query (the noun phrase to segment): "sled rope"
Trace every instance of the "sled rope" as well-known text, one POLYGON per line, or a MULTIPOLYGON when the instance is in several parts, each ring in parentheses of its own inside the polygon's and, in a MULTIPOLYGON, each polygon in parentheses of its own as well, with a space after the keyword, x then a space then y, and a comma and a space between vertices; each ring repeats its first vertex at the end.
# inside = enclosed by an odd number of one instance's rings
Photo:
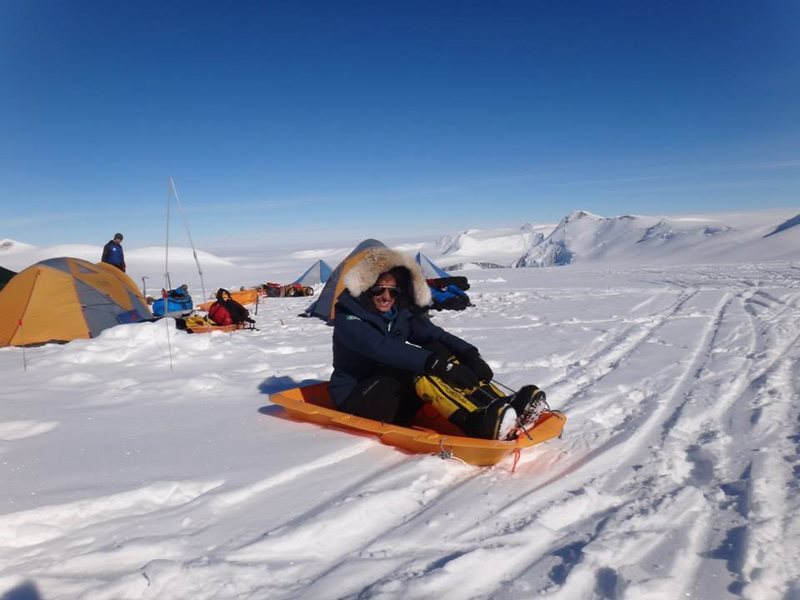
POLYGON ((439 458, 444 460, 449 459, 455 460, 463 464, 467 464, 464 460, 454 455, 451 449, 444 448, 444 441, 443 439, 439 441, 440 450, 438 454, 436 454, 439 458))
POLYGON ((512 475, 515 471, 517 465, 521 456, 521 450, 518 448, 516 448, 513 453, 514 457, 512 465, 511 471, 512 475))

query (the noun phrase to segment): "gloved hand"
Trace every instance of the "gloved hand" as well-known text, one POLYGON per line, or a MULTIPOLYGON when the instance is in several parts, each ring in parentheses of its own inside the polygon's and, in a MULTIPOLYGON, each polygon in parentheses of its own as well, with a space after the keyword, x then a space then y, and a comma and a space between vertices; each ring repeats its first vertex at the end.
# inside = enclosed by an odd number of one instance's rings
POLYGON ((465 366, 472 370, 477 376, 479 380, 487 382, 491 381, 493 377, 493 372, 491 368, 481 357, 477 349, 475 349, 459 356, 459 361, 465 366))
POLYGON ((433 353, 426 364, 426 373, 441 378, 444 382, 457 388, 471 388, 477 386, 479 382, 479 377, 469 368, 463 365, 449 361, 433 353))

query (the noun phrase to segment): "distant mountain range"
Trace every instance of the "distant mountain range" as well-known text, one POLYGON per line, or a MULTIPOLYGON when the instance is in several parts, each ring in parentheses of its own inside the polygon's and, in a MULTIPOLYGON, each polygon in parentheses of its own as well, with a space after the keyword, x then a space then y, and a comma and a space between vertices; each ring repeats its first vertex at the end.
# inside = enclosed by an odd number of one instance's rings
POLYGON ((434 245, 440 252, 437 260, 443 268, 453 270, 466 268, 507 267, 545 267, 595 263, 666 264, 784 260, 800 260, 800 214, 787 219, 778 217, 781 213, 772 211, 725 215, 681 217, 625 216, 605 217, 580 210, 571 213, 549 230, 527 224, 518 230, 479 231, 475 230, 441 238, 434 245))
MULTIPOLYGON (((446 270, 452 271, 503 268, 521 268, 575 265, 598 266, 619 264, 658 265, 800 261, 800 214, 790 209, 773 209, 753 212, 665 217, 633 215, 604 217, 582 210, 571 212, 557 224, 525 224, 517 228, 470 230, 443 236, 433 242, 404 244, 402 249, 410 254, 420 251, 446 270)), ((236 257, 223 258, 198 249, 197 254, 209 288, 246 286, 270 281, 289 282, 301 274, 319 257, 336 266, 361 240, 355 239, 350 246, 322 249, 309 246, 302 251, 280 250, 266 253, 260 248, 241 248, 236 257)), ((38 247, 8 239, 0 239, 0 266, 17 271, 47 258, 70 256, 95 262, 100 258, 102 246, 74 244, 38 247)), ((163 285, 166 255, 163 247, 133 248, 127 245, 125 249, 130 276, 144 286, 159 287, 163 285)), ((193 250, 184 246, 169 249, 169 268, 174 284, 186 282, 197 288, 200 283, 193 250)))

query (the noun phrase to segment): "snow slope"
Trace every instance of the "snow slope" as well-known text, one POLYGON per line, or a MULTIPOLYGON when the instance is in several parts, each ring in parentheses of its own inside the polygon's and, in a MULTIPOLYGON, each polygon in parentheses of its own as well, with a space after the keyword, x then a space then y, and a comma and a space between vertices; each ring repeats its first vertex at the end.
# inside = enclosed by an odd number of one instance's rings
POLYGON ((532 245, 515 265, 521 267, 562 265, 576 263, 676 264, 695 261, 700 255, 711 262, 741 262, 756 257, 761 260, 788 260, 798 258, 800 246, 800 227, 796 226, 800 215, 792 216, 784 211, 767 211, 745 215, 716 215, 670 218, 647 216, 602 217, 583 211, 575 211, 563 219, 548 236, 539 243, 532 245))
POLYGON ((369 438, 289 420, 269 400, 271 392, 330 376, 330 329, 319 320, 298 318, 307 298, 269 298, 257 308, 258 331, 194 336, 175 330, 170 320, 115 327, 94 339, 28 349, 0 348, 0 595, 5 599, 89 599, 438 598, 699 598, 791 599, 800 597, 800 407, 800 260, 709 263, 699 251, 694 264, 659 266, 614 264, 533 269, 495 269, 470 273, 472 307, 462 313, 434 313, 435 322, 479 346, 501 382, 515 388, 531 381, 546 389, 551 405, 569 416, 563 438, 524 451, 514 473, 511 458, 492 468, 478 468, 433 456, 409 455, 369 438))

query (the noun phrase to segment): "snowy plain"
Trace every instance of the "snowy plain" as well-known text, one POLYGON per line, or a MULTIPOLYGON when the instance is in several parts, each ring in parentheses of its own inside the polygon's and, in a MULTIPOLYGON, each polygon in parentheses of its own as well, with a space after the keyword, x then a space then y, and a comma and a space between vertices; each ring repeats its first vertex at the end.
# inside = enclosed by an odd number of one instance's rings
MULTIPOLYGON (((331 329, 319 320, 298 317, 309 298, 268 298, 257 305, 257 330, 192 336, 176 329, 171 319, 111 328, 93 340, 0 350, 0 596, 5 600, 392 598, 462 600, 471 598, 800 599, 800 236, 789 211, 731 216, 724 226, 710 226, 712 219, 684 218, 685 231, 651 218, 633 243, 619 232, 627 221, 595 223, 594 233, 556 234, 577 259, 567 266, 467 270, 474 306, 463 312, 433 312, 433 321, 478 346, 501 382, 514 388, 534 382, 546 390, 550 404, 568 416, 564 437, 527 449, 512 473, 512 459, 482 469, 433 456, 410 455, 366 437, 289 420, 270 401, 270 393, 330 377, 331 329)), ((205 291, 269 281, 290 281, 319 257, 334 266, 360 239, 345 248, 243 249, 228 259, 201 252, 205 291)), ((524 243, 545 241, 559 226, 498 232, 466 232, 437 241, 389 244, 410 253, 422 250, 436 261, 509 263, 531 253, 524 243)), ((11 244, 0 263, 16 270, 45 257, 65 254, 97 260, 100 246, 40 249, 11 244)), ((133 281, 159 288, 164 249, 125 248, 133 281)), ((189 250, 174 251, 172 284, 188 283, 198 304, 203 295, 189 250)))

